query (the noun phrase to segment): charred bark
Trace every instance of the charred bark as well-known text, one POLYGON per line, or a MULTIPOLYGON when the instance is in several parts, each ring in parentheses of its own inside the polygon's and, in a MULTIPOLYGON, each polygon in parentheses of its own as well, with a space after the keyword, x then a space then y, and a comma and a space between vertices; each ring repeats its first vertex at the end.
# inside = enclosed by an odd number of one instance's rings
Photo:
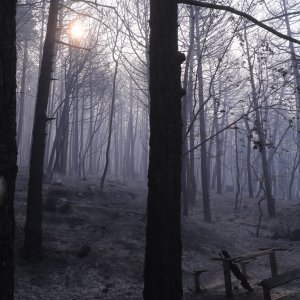
POLYGON ((183 55, 178 53, 177 36, 177 2, 172 0, 151 0, 150 5, 150 89, 150 156, 148 176, 148 217, 146 231, 146 246, 144 276, 144 299, 150 300, 176 300, 182 298, 181 266, 181 227, 180 223, 181 211, 181 163, 182 147, 181 95, 183 95, 180 82, 180 65, 183 61, 183 55))
POLYGON ((16 1, 8 0, 3 0, 0 6, 0 22, 1 26, 0 35, 0 125, 0 298, 4 300, 10 300, 14 298, 14 209, 13 204, 14 200, 15 182, 17 170, 16 122, 16 50, 16 27, 15 23, 16 5, 16 1))
POLYGON ((32 137, 30 167, 27 202, 27 210, 25 228, 25 237, 23 250, 22 254, 25 259, 31 261, 39 261, 42 257, 42 208, 43 204, 42 197, 43 165, 45 145, 46 131, 47 116, 46 114, 51 81, 52 66, 55 41, 56 29, 58 10, 58 0, 51 0, 50 5, 46 36, 43 51, 40 74, 39 78, 36 104, 32 137))

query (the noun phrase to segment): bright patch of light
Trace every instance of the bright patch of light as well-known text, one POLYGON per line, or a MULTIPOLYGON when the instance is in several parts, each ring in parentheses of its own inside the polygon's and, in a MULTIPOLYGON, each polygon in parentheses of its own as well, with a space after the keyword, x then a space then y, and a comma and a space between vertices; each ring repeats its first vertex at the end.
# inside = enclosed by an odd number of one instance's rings
POLYGON ((84 29, 82 24, 78 22, 75 22, 71 24, 70 30, 70 34, 73 39, 81 39, 84 33, 84 29))

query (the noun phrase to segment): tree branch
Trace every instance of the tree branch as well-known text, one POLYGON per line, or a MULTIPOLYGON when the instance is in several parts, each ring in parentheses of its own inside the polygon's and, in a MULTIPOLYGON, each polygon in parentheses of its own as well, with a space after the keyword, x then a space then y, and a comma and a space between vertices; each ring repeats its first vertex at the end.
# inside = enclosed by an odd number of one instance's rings
POLYGON ((90 51, 94 48, 87 48, 74 45, 58 40, 54 41, 59 44, 60 44, 70 47, 79 49, 89 51, 90 51))
POLYGON ((178 3, 202 7, 207 8, 222 10, 224 10, 243 17, 249 20, 255 24, 261 27, 277 36, 281 38, 300 45, 300 41, 287 35, 281 33, 269 26, 265 24, 248 14, 244 12, 235 9, 229 6, 222 5, 203 2, 201 2, 194 0, 178 0, 178 3))
POLYGON ((111 9, 117 9, 113 6, 102 4, 98 4, 97 1, 92 2, 94 1, 92 1, 84 0, 72 0, 72 2, 81 2, 91 5, 98 7, 110 8, 111 9))
POLYGON ((85 13, 79 12, 74 9, 73 9, 70 7, 63 4, 60 4, 60 8, 61 7, 65 8, 78 15, 85 17, 90 18, 98 22, 99 22, 103 21, 101 20, 100 19, 85 13))

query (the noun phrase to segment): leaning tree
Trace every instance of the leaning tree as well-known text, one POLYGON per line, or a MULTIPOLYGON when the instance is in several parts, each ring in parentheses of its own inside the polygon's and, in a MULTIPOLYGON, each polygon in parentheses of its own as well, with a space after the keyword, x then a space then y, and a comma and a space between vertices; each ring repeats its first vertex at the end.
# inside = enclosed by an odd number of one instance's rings
POLYGON ((43 170, 44 153, 45 149, 46 127, 48 119, 47 114, 48 96, 49 98, 51 79, 54 49, 56 33, 57 18, 59 5, 59 0, 51 0, 50 4, 47 28, 44 45, 41 63, 36 104, 32 137, 30 167, 28 188, 27 207, 25 230, 25 238, 22 256, 27 260, 32 261, 39 261, 42 257, 42 192, 43 170))

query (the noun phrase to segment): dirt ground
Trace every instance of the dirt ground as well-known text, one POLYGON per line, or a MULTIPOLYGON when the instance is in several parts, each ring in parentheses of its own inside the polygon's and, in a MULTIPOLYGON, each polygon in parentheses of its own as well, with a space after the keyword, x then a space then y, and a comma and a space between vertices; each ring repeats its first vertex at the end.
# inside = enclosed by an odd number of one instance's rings
MULTIPOLYGON (((146 184, 142 182, 133 182, 129 184, 123 184, 114 180, 108 181, 105 193, 100 195, 97 181, 93 180, 84 181, 68 178, 58 184, 44 184, 44 199, 57 196, 57 212, 45 211, 43 227, 44 235, 44 259, 41 263, 31 264, 24 261, 17 254, 16 267, 16 300, 97 299, 111 300, 142 299, 145 232, 146 217, 145 217, 147 190, 146 184), (62 209, 70 204, 70 209, 62 209)), ((200 193, 195 207, 191 208, 190 217, 182 219, 183 257, 182 261, 184 296, 185 300, 210 300, 225 299, 224 279, 221 263, 210 260, 225 248, 233 255, 256 251, 260 248, 279 247, 288 249, 277 254, 278 268, 280 273, 300 267, 300 241, 293 241, 294 237, 291 233, 300 228, 300 202, 277 202, 278 217, 274 220, 267 217, 265 204, 263 204, 263 215, 258 239, 256 235, 259 214, 257 205, 258 199, 242 199, 238 211, 234 210, 234 196, 231 192, 220 195, 212 195, 212 206, 213 222, 209 224, 204 222, 200 193), (192 271, 200 268, 209 270, 201 276, 202 294, 194 294, 192 271)), ((233 283, 235 299, 262 300, 262 289, 256 284, 261 280, 270 277, 270 268, 267 256, 263 256, 251 261, 248 266, 249 281, 255 292, 250 294, 243 290, 238 281, 233 279, 233 283)), ((23 230, 25 218, 27 178, 22 172, 18 178, 16 192, 16 254, 20 251, 23 241, 23 230)), ((300 299, 300 282, 295 282, 272 290, 272 298, 285 300, 300 299)))

